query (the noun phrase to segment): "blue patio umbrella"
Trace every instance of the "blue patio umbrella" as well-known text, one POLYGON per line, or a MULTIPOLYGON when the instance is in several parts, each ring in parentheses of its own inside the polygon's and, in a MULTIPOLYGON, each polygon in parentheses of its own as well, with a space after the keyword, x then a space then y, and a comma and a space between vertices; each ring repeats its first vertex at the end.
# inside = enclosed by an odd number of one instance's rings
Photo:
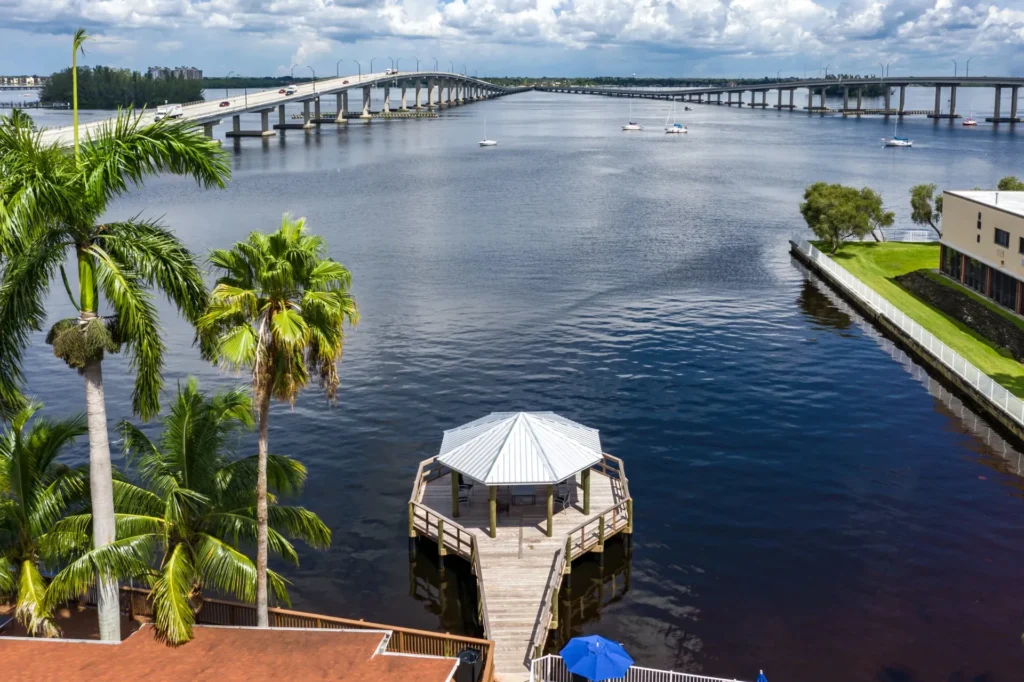
POLYGON ((592 636, 574 638, 561 650, 560 654, 571 673, 578 675, 595 682, 624 676, 634 661, 619 644, 593 634, 592 636))
POLYGON ((768 682, 767 678, 764 674, 762 669, 756 681, 757 682, 768 682))

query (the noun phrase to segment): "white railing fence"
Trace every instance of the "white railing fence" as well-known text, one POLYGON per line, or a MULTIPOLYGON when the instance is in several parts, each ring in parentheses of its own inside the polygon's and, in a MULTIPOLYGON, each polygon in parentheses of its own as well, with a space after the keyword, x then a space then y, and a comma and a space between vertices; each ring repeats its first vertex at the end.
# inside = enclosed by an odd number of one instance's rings
POLYGON ((844 268, 801 237, 794 235, 790 241, 798 250, 837 280, 844 290, 864 302, 904 332, 945 366, 988 399, 990 403, 1004 413, 1020 426, 1024 427, 1024 402, 984 373, 844 268))
MULTIPOLYGON (((606 682, 741 682, 734 679, 712 677, 640 667, 635 665, 630 668, 625 677, 611 679, 606 682)), ((531 661, 531 682, 578 682, 581 678, 570 673, 562 658, 554 655, 548 655, 531 661)))

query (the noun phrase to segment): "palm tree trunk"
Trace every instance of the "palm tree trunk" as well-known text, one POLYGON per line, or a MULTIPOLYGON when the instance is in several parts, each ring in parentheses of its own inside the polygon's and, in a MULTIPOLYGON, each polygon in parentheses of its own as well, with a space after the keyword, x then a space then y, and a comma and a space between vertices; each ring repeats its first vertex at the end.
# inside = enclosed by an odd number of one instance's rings
MULTIPOLYGON (((101 368, 101 361, 97 359, 89 362, 82 371, 86 387, 86 405, 90 452, 90 481, 94 547, 98 548, 111 543, 115 540, 115 523, 112 481, 112 470, 101 368)), ((97 575, 97 598, 101 640, 120 642, 120 618, 118 584, 115 578, 97 575)))
POLYGON ((269 391, 264 390, 261 395, 256 395, 259 402, 259 428, 257 494, 257 558, 256 562, 257 582, 257 595, 256 599, 257 615, 257 627, 269 628, 268 595, 267 575, 268 571, 268 520, 267 465, 270 396, 269 391))

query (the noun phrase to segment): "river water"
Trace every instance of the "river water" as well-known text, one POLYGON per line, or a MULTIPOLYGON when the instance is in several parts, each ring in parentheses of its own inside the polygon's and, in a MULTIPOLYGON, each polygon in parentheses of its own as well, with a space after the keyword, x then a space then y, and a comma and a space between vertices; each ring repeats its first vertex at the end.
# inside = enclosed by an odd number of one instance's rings
MULTIPOLYGON (((974 129, 913 118, 900 125, 914 149, 882 149, 892 123, 699 106, 679 115, 690 135, 663 135, 667 103, 634 101, 633 112, 649 129, 635 135, 618 130, 629 115, 627 100, 527 93, 447 111, 439 119, 358 124, 231 146, 235 177, 224 191, 200 191, 181 179, 156 179, 111 207, 111 216, 162 216, 196 252, 228 245, 254 230, 274 230, 285 211, 305 217, 352 273, 363 322, 348 336, 338 406, 330 407, 312 390, 294 406, 274 405, 270 438, 273 451, 298 456, 311 471, 302 502, 318 512, 335 532, 329 552, 304 551, 300 568, 286 568, 296 608, 418 627, 476 633, 473 578, 458 564, 442 579, 425 546, 411 566, 405 537, 406 505, 417 463, 437 451, 442 431, 495 410, 552 410, 600 429, 605 450, 625 459, 635 500, 636 532, 632 557, 613 544, 603 569, 590 557, 575 567, 557 638, 595 632, 623 642, 640 665, 752 680, 761 668, 773 679, 792 682, 855 681, 1020 680, 1024 664, 1024 523, 1019 457, 795 264, 788 252, 788 236, 804 229, 797 207, 804 186, 818 180, 873 186, 907 226, 909 186, 926 181, 947 188, 991 187, 1003 174, 1020 173, 1024 139, 1006 126, 974 129), (497 148, 480 149, 484 119, 497 148)), ((54 414, 83 409, 81 383, 44 345, 40 334, 28 355, 29 386, 54 414)), ((192 345, 192 331, 164 306, 168 386, 193 374, 209 389, 241 381, 202 363, 192 345)), ((131 379, 125 362, 105 363, 110 419, 129 417, 131 379)), ((913 108, 929 106, 931 91, 910 91, 913 108)), ((71 314, 55 288, 53 318, 71 314)), ((65 112, 42 112, 41 121, 63 122, 65 112)))

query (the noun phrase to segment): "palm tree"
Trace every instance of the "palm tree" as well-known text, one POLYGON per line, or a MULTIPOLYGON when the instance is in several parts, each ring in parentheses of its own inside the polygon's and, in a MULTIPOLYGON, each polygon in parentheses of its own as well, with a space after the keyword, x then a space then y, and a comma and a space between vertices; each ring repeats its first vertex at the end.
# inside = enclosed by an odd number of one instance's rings
MULTIPOLYGON (((159 288, 189 321, 195 321, 205 308, 206 292, 199 266, 180 240, 157 221, 138 218, 100 222, 110 200, 141 184, 147 176, 166 172, 193 177, 202 187, 223 186, 229 174, 228 162, 219 147, 187 122, 165 120, 145 125, 129 110, 85 140, 76 157, 57 145, 46 145, 22 115, 0 120, 0 294, 0 417, 23 407, 21 358, 32 332, 41 331, 47 317, 44 305, 51 283, 59 276, 78 316, 56 322, 46 336, 56 355, 84 376, 90 448, 90 477, 96 547, 115 540, 110 458, 101 369, 104 356, 124 349, 136 374, 132 408, 145 420, 158 413, 164 348, 150 290, 159 288), (70 255, 77 263, 77 289, 73 289, 63 265, 70 255)), ((120 640, 116 583, 106 576, 99 589, 100 632, 104 640, 120 640)))
POLYGON ((337 366, 342 354, 345 324, 354 325, 358 319, 357 305, 349 292, 351 276, 347 268, 327 256, 325 240, 306 233, 305 219, 293 220, 286 213, 279 230, 270 235, 255 232, 229 250, 215 250, 210 257, 211 264, 222 273, 211 293, 209 308, 196 324, 205 356, 228 367, 248 369, 251 375, 253 397, 258 409, 259 431, 257 490, 257 626, 268 627, 267 560, 268 545, 267 480, 269 407, 271 398, 293 403, 313 374, 319 375, 319 385, 328 400, 334 400, 339 382, 337 366))
MULTIPOLYGON (((207 397, 192 378, 179 392, 168 414, 162 419, 163 433, 154 443, 139 428, 124 420, 119 426, 127 456, 139 473, 143 486, 115 480, 118 543, 124 550, 115 554, 101 547, 71 562, 54 579, 50 587, 50 599, 57 602, 83 592, 95 577, 95 565, 106 565, 109 572, 129 575, 151 585, 157 633, 175 646, 190 640, 203 589, 210 588, 248 602, 255 600, 255 565, 238 547, 253 542, 257 535, 255 483, 258 457, 234 458, 232 448, 239 432, 253 425, 251 401, 246 392, 234 390, 207 397), (158 568, 154 571, 150 564, 153 550, 159 550, 158 568)), ((330 531, 315 514, 303 508, 271 504, 269 518, 270 549, 290 563, 298 565, 298 557, 290 539, 299 539, 319 549, 330 545, 330 531)), ((280 494, 297 492, 305 481, 306 469, 298 462, 282 455, 267 458, 273 489, 280 494)), ((75 538, 87 543, 92 516, 87 513, 68 517, 57 525, 67 547, 75 546, 75 538)), ((287 602, 286 580, 271 571, 270 581, 278 599, 287 602)))
POLYGON ((55 559, 57 548, 55 525, 66 511, 84 503, 87 495, 87 473, 84 467, 71 468, 56 461, 69 444, 87 431, 82 416, 63 421, 36 419, 29 428, 28 422, 42 406, 31 404, 14 415, 9 427, 0 436, 0 595, 16 595, 16 617, 30 634, 53 637, 59 634, 53 615, 43 571, 55 559))

